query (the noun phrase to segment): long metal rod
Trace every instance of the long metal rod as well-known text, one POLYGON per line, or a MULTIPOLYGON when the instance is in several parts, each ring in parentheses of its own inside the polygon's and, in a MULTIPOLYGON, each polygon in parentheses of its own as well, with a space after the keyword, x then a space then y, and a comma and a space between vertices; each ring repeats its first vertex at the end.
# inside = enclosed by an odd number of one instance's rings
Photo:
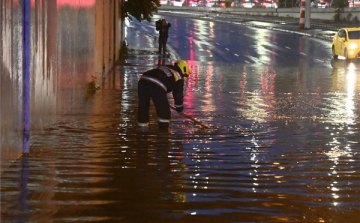
MULTIPOLYGON (((180 115, 184 117, 189 119, 195 123, 203 127, 204 128, 211 128, 211 127, 197 120, 193 117, 189 115, 186 115, 188 114, 181 112, 183 113, 179 113, 180 115)), ((175 107, 170 105, 171 108, 176 111, 176 108, 175 107)))
POLYGON ((28 155, 29 151, 29 145, 30 131, 29 127, 30 117, 30 0, 23 0, 23 13, 22 22, 23 34, 22 38, 23 54, 23 93, 23 153, 28 155))
POLYGON ((311 0, 306 0, 306 4, 305 9, 306 13, 305 14, 305 29, 310 29, 311 11, 311 0))

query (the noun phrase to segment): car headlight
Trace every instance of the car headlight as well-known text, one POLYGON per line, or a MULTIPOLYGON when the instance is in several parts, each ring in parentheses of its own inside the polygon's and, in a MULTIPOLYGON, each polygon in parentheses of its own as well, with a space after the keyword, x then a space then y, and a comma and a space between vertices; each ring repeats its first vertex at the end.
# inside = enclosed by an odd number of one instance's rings
POLYGON ((352 49, 357 49, 358 47, 359 46, 355 43, 351 43, 350 45, 349 43, 349 48, 352 49))

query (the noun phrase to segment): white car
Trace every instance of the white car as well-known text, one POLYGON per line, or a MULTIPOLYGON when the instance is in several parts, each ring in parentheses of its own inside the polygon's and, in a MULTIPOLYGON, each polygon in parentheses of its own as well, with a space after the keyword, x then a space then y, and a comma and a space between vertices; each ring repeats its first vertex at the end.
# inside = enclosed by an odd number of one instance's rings
POLYGON ((243 1, 242 6, 245 8, 251 8, 255 5, 254 4, 251 0, 250 1, 246 0, 248 1, 243 1))
POLYGON ((213 7, 215 3, 213 0, 204 0, 206 1, 205 4, 206 7, 213 7))
POLYGON ((162 5, 167 5, 168 4, 168 0, 159 0, 161 6, 162 5))
POLYGON ((183 0, 174 0, 173 3, 174 6, 182 7, 183 5, 183 0))

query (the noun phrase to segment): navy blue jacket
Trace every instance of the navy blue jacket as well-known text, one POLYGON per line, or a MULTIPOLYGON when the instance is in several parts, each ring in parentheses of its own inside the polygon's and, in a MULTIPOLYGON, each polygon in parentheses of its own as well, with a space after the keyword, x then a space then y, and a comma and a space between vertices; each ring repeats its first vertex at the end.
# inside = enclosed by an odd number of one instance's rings
POLYGON ((176 107, 178 111, 183 109, 183 97, 184 83, 184 76, 181 71, 179 67, 175 65, 175 66, 171 65, 167 65, 165 66, 161 66, 157 68, 147 71, 141 76, 140 80, 146 80, 151 82, 159 86, 164 89, 165 92, 168 93, 172 92, 175 103, 175 107, 176 107))
POLYGON ((167 22, 167 24, 168 25, 164 26, 163 27, 162 20, 158 20, 156 23, 156 30, 159 31, 159 37, 161 38, 165 37, 163 38, 168 38, 168 33, 170 26, 171 28, 171 23, 167 22))

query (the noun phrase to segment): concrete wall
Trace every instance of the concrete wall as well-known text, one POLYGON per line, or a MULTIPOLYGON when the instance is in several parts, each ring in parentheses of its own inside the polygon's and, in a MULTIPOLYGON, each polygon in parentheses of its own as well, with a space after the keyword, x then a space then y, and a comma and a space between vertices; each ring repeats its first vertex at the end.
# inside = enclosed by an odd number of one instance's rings
MULTIPOLYGON (((118 0, 35 0, 29 0, 31 4, 31 19, 30 24, 31 28, 30 103, 30 143, 32 143, 43 130, 57 121, 58 116, 65 113, 79 100, 84 100, 85 96, 86 83, 92 81, 94 76, 100 81, 103 74, 111 69, 114 63, 118 59, 122 34, 118 0)), ((0 79, 0 153, 1 171, 8 165, 10 161, 22 155, 22 121, 23 111, 22 84, 23 80, 22 75, 22 0, 0 0, 0 7, 0 79)))
POLYGON ((95 73, 98 78, 105 74, 111 70, 113 65, 119 58, 119 52, 121 44, 124 40, 123 34, 124 30, 122 27, 123 20, 122 22, 119 18, 120 12, 120 1, 116 0, 105 1, 101 0, 96 0, 96 28, 95 37, 96 41, 95 43, 97 51, 95 53, 95 73))

